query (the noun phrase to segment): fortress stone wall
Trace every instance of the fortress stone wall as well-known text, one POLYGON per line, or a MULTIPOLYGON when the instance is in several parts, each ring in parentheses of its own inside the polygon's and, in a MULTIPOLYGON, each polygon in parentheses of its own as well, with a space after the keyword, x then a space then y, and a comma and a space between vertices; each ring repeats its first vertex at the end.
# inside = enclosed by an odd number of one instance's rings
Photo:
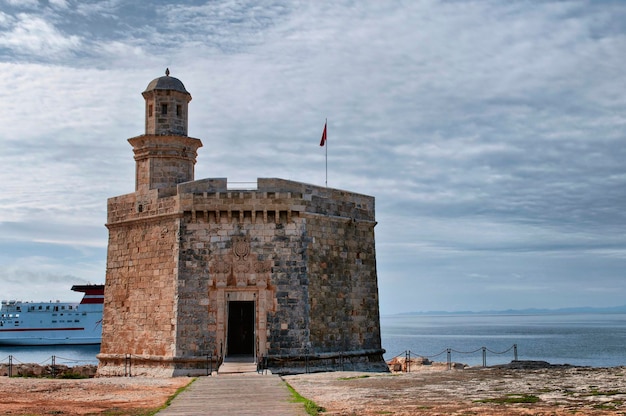
MULTIPOLYGON (((374 197, 276 178, 259 178, 255 190, 230 190, 224 178, 193 180, 193 164, 201 141, 182 135, 148 133, 129 140, 134 149, 137 168, 135 193, 109 198, 107 224, 109 235, 102 341, 98 373, 102 375, 142 375, 161 376, 206 374, 208 362, 214 366, 225 356, 250 356, 257 360, 266 359, 271 370, 284 373, 344 369, 387 371, 381 349, 374 231, 375 223, 374 197)), ((180 81, 166 75, 164 85, 177 90, 178 98, 186 92, 180 81)), ((143 97, 159 97, 169 91, 156 89, 143 97)), ((186 122, 163 118, 164 123, 186 126, 186 122)), ((159 78, 148 85, 159 85, 159 78)))

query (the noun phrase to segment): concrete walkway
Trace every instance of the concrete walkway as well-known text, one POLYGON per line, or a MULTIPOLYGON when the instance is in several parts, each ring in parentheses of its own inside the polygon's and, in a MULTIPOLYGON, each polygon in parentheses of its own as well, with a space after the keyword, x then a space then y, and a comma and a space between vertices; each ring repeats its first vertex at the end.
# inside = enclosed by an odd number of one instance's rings
POLYGON ((292 396, 285 383, 279 376, 268 374, 262 375, 255 372, 224 374, 198 378, 193 384, 174 399, 169 407, 159 412, 158 416, 217 415, 222 416, 226 415, 241 416, 247 415, 262 416, 303 416, 307 414, 302 403, 292 403, 292 396))

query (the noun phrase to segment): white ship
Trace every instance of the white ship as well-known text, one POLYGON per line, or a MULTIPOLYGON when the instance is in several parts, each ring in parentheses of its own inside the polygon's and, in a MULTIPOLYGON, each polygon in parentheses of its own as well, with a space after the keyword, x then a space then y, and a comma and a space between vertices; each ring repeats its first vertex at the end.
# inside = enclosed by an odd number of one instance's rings
POLYGON ((71 290, 85 293, 80 303, 61 302, 42 302, 2 301, 0 309, 0 345, 73 345, 100 344, 102 332, 102 318, 104 298, 104 285, 74 285, 71 290))

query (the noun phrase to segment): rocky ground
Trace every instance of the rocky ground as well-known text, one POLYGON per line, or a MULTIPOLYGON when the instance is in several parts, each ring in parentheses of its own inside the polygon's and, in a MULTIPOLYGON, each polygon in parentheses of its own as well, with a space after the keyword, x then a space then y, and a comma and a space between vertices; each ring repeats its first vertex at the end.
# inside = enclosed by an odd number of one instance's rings
POLYGON ((328 410, 325 415, 506 415, 626 415, 626 368, 578 368, 543 365, 493 368, 471 368, 448 370, 446 364, 435 364, 427 366, 411 366, 412 373, 371 374, 363 373, 328 373, 288 376, 284 379, 301 394, 328 410))
MULTIPOLYGON (((303 396, 312 400, 327 410, 322 415, 522 415, 626 415, 626 368, 581 368, 529 364, 495 368, 469 368, 448 370, 445 364, 434 363, 429 365, 411 365, 411 373, 368 373, 340 372, 285 376, 285 380, 303 396)), ((188 378, 155 379, 147 378, 100 378, 69 380, 37 378, 0 377, 0 415, 79 415, 96 414, 119 415, 145 415, 146 411, 158 408, 181 387, 192 381, 188 378)))

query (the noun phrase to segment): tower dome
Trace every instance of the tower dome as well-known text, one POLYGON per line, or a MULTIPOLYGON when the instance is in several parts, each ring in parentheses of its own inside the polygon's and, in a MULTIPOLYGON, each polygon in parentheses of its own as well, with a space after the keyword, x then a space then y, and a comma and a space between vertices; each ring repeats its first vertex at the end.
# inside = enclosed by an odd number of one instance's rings
POLYGON ((180 80, 174 77, 169 76, 170 72, 168 67, 165 73, 166 75, 155 79, 150 82, 144 92, 148 92, 154 90, 166 90, 177 91, 182 93, 189 94, 184 85, 180 80))
POLYGON ((160 77, 153 80, 149 83, 146 89, 142 94, 145 100, 146 105, 145 110, 145 134, 160 135, 170 135, 187 136, 188 120, 188 104, 192 99, 191 95, 185 88, 184 84, 178 79, 169 75, 170 71, 166 69, 165 76, 160 77))

